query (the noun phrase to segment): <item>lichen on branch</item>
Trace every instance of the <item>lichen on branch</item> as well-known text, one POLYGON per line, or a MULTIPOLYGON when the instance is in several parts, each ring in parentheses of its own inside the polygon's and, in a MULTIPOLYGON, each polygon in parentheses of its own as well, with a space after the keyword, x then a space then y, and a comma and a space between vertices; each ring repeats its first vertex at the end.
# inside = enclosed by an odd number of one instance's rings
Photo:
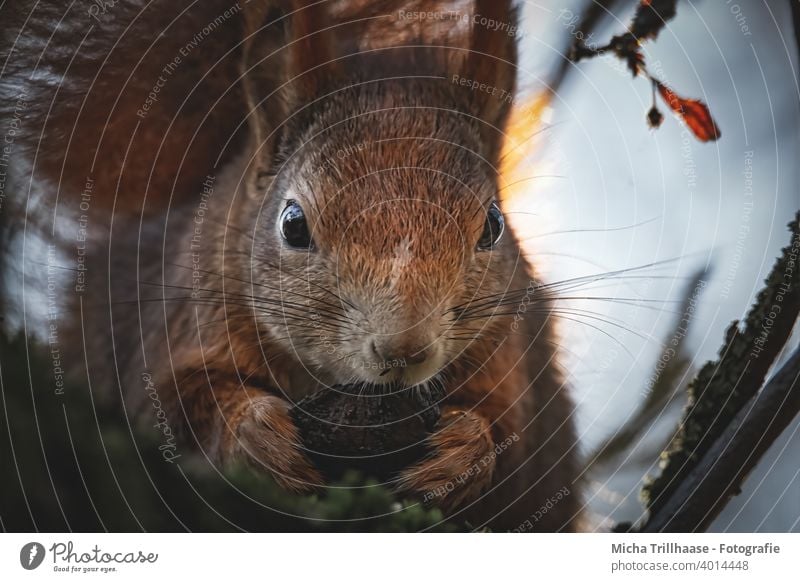
POLYGON ((706 363, 688 387, 688 402, 676 433, 669 446, 661 455, 661 474, 643 487, 643 500, 651 513, 657 511, 671 497, 678 486, 745 405, 761 388, 767 375, 789 339, 800 312, 800 211, 789 225, 792 240, 782 251, 765 282, 764 287, 743 322, 735 321, 728 327, 725 340, 717 360, 706 363))

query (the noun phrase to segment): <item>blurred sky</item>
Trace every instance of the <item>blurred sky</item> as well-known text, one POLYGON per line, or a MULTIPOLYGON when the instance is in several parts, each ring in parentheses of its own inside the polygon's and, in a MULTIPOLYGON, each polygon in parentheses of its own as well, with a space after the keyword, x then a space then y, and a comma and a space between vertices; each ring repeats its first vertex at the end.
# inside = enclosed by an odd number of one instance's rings
MULTIPOLYGON (((612 56, 582 62, 571 72, 545 116, 550 125, 529 163, 530 174, 559 175, 530 181, 526 192, 515 201, 514 218, 524 230, 532 257, 548 282, 678 258, 673 264, 645 273, 663 277, 592 286, 595 295, 679 300, 690 276, 699 268, 711 268, 689 339, 696 366, 715 356, 730 320, 742 317, 752 302, 781 247, 789 241, 785 225, 800 206, 800 94, 797 83, 798 60, 789 2, 742 1, 738 3, 722 1, 679 2, 678 15, 645 50, 648 67, 683 97, 701 98, 708 104, 723 136, 717 143, 701 144, 661 105, 666 118, 658 132, 648 129, 645 118, 651 103, 651 86, 644 78, 633 79, 612 56), (752 191, 747 190, 748 171, 752 172, 752 191)), ((583 317, 612 336, 571 320, 562 324, 570 372, 580 406, 579 421, 587 451, 619 427, 642 400, 663 340, 672 330, 676 303, 635 307, 588 300, 569 305, 615 318, 633 333, 583 317)), ((797 422, 780 439, 747 482, 744 492, 728 506, 712 528, 717 531, 800 531, 800 427, 797 422)), ((532 92, 540 89, 571 38, 567 8, 579 15, 582 2, 524 2, 521 84, 532 92)), ((621 467, 619 462, 594 478, 592 504, 601 514, 611 511, 616 519, 638 518, 640 480, 654 466, 621 467)), ((634 6, 632 2, 617 22, 609 19, 593 39, 601 43, 628 24, 634 6)), ((675 424, 672 415, 653 429, 662 439, 675 424)))

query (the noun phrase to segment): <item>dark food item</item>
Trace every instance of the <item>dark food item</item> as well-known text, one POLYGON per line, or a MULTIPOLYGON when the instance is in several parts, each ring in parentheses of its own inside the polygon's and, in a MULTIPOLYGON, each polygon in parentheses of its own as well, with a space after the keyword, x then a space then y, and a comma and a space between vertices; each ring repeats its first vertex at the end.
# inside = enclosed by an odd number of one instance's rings
POLYGON ((439 403, 445 394, 443 388, 437 385, 427 388, 395 389, 387 392, 385 387, 366 386, 362 384, 335 385, 321 390, 299 401, 292 411, 293 418, 300 431, 306 451, 318 469, 329 479, 340 477, 346 469, 356 469, 380 479, 388 479, 402 469, 421 459, 428 451, 426 440, 440 418, 439 403))

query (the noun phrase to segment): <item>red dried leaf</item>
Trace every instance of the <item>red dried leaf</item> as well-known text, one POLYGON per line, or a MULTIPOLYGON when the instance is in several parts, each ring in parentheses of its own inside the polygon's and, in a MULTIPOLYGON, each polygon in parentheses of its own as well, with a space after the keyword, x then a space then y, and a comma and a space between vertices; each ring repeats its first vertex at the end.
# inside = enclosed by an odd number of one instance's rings
POLYGON ((716 141, 721 135, 720 131, 713 119, 708 108, 702 101, 682 98, 675 93, 665 85, 657 81, 654 81, 662 98, 672 111, 679 115, 698 139, 703 142, 716 141))

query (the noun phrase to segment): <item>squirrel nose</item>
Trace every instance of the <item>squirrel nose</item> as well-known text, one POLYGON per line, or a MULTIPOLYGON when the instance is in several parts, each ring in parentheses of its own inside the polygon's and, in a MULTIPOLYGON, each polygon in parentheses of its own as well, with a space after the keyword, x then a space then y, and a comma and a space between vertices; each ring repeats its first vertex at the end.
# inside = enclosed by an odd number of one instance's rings
POLYGON ((389 339, 388 341, 372 341, 372 347, 373 351, 379 360, 387 362, 394 361, 403 363, 403 365, 411 365, 423 363, 428 358, 429 350, 423 345, 417 345, 404 343, 396 344, 389 339))

